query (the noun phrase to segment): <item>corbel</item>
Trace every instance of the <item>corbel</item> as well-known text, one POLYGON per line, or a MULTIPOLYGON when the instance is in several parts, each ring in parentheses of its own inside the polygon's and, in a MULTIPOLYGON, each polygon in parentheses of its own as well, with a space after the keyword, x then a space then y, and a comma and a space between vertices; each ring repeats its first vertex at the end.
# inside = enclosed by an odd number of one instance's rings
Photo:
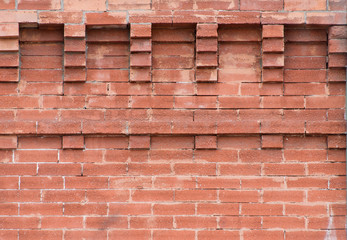
POLYGON ((86 81, 86 54, 85 25, 67 25, 67 23, 64 27, 64 69, 65 67, 64 74, 64 82, 82 82, 86 81))
POLYGON ((347 26, 329 26, 328 53, 328 77, 329 81, 338 82, 346 82, 347 53, 347 26))
POLYGON ((132 23, 130 26, 130 82, 151 82, 152 74, 152 23, 142 23, 144 24, 136 23, 132 23))
POLYGON ((7 23, 5 24, 0 24, 0 82, 18 82, 19 80, 19 23, 7 23))
POLYGON ((284 58, 284 25, 263 25, 262 32, 262 82, 283 82, 284 58))
POLYGON ((197 24, 196 35, 196 82, 217 82, 218 78, 217 79, 218 57, 218 24, 197 24))

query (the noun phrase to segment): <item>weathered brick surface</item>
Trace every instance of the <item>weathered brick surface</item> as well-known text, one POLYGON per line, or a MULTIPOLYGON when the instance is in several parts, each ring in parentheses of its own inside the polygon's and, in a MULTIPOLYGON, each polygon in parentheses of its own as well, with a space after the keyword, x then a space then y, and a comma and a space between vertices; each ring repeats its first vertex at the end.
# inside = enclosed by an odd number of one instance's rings
POLYGON ((346 0, 244 0, 236 1, 176 0, 128 0, 64 0, 7 0, 0 3, 0 239, 51 239, 55 240, 102 239, 185 239, 189 240, 232 239, 248 240, 259 239, 346 239, 346 129, 345 112, 347 41, 346 0))

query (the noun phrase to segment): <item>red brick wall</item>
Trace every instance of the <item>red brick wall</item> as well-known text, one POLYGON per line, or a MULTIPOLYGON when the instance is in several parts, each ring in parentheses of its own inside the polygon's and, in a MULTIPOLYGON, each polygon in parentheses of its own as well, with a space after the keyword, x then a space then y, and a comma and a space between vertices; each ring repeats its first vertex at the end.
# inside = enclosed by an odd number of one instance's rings
POLYGON ((195 240, 226 239, 333 240, 346 238, 346 135, 345 108, 347 47, 346 0, 234 0, 230 1, 184 0, 130 0, 126 1, 114 0, 0 0, 0 240, 47 239, 52 240, 105 239, 174 239, 195 240))

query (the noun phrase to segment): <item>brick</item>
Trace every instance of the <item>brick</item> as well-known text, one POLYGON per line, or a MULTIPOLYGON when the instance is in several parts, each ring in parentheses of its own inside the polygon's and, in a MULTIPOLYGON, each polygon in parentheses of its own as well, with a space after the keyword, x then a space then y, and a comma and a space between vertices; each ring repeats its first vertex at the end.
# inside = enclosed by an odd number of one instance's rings
POLYGON ((153 231, 153 239, 157 240, 162 239, 166 239, 170 238, 174 240, 184 239, 191 240, 195 239, 195 233, 194 231, 182 230, 157 230, 153 231))
POLYGON ((17 147, 17 137, 15 136, 0 136, 0 149, 16 149, 17 147))
POLYGON ((62 215, 63 213, 63 204, 51 203, 38 203, 40 204, 34 203, 35 204, 29 203, 21 203, 20 206, 20 214, 23 215, 43 215, 41 216, 48 215, 62 215))
POLYGON ((344 26, 333 26, 329 28, 329 39, 343 39, 347 38, 347 28, 344 26))
POLYGON ((3 52, 1 51, 8 52, 17 52, 19 49, 18 43, 18 39, 0 39, 0 51, 3 52))
POLYGON ((284 26, 282 25, 263 25, 262 33, 262 37, 265 38, 283 38, 284 36, 284 26))
POLYGON ((150 24, 131 24, 130 31, 130 37, 133 38, 151 38, 152 36, 152 25, 150 24))
POLYGON ((18 82, 19 76, 19 70, 17 69, 7 68, 9 69, 2 68, 4 69, 0 69, 0 81, 3 82, 18 82))
POLYGON ((75 149, 79 149, 84 148, 84 140, 83 136, 63 136, 63 148, 66 149, 70 149, 68 148, 75 149))
MULTIPOLYGON (((126 13, 124 12, 104 12, 102 13, 86 13, 86 25, 125 25, 127 24, 126 13)), ((94 4, 98 7, 93 7, 95 8, 99 8, 100 10, 105 7, 103 5, 106 3, 100 4, 101 0, 94 1, 92 2, 90 0, 86 0, 91 2, 92 3, 90 4, 94 4)), ((81 10, 80 6, 78 4, 78 10, 81 10)), ((89 7, 88 6, 87 4, 85 8, 89 7)), ((89 9, 84 9, 87 10, 89 9)), ((96 9, 91 9, 94 10, 96 9)))
POLYGON ((0 24, 0 37, 3 38, 18 38, 19 36, 19 27, 18 23, 8 23, 4 24, 0 24))
POLYGON ((142 240, 149 239, 151 236, 151 231, 147 230, 137 230, 131 229, 133 230, 111 230, 109 234, 110 239, 121 239, 128 238, 142 240))
POLYGON ((346 137, 342 135, 338 135, 336 136, 328 136, 328 148, 345 148, 346 146, 346 137))
POLYGON ((277 13, 267 12, 263 12, 261 15, 261 22, 264 24, 301 24, 305 23, 305 16, 303 12, 291 12, 277 13))
POLYGON ((108 4, 108 10, 126 10, 141 9, 148 10, 146 9, 151 9, 151 1, 147 0, 143 1, 133 0, 129 1, 117 0, 110 0, 108 4))
POLYGON ((86 34, 86 32, 85 25, 66 25, 65 23, 64 28, 64 37, 79 38, 84 38, 86 34))
POLYGON ((129 22, 132 23, 172 23, 172 12, 170 11, 152 11, 136 10, 134 11, 129 11, 129 22))
POLYGON ((240 5, 240 10, 262 10, 271 11, 282 10, 283 8, 283 1, 280 0, 270 1, 255 0, 256 1, 248 0, 241 0, 240 5))
POLYGON ((215 136, 196 136, 195 139, 195 148, 198 149, 216 149, 217 147, 217 137, 215 136))
POLYGON ((129 139, 129 148, 134 149, 149 149, 150 145, 150 137, 148 136, 130 136, 129 139))
POLYGON ((131 217, 130 220, 130 224, 131 228, 136 229, 141 229, 162 228, 171 228, 173 225, 173 219, 172 217, 164 216, 144 217, 140 217, 138 216, 136 217, 131 217))
POLYGON ((329 42, 329 53, 343 53, 347 52, 347 39, 330 39, 329 42))
POLYGON ((269 135, 263 135, 262 138, 262 148, 283 148, 283 136, 269 135))
POLYGON ((178 228, 183 228, 183 227, 188 229, 201 228, 215 228, 217 223, 216 218, 217 217, 208 216, 204 217, 200 216, 179 216, 175 218, 176 222, 178 228))
POLYGON ((313 1, 311 0, 303 2, 295 0, 285 0, 284 3, 284 10, 291 11, 300 11, 304 10, 308 11, 321 10, 327 10, 326 7, 326 1, 324 0, 313 1))
POLYGON ((83 20, 83 16, 82 12, 77 12, 79 11, 74 12, 68 11, 70 12, 60 12, 56 11, 48 12, 50 11, 46 11, 44 12, 39 12, 39 17, 38 22, 41 24, 60 24, 64 23, 73 24, 82 23, 83 20))
POLYGON ((267 54, 263 54, 263 67, 283 67, 284 65, 284 58, 283 54, 265 53, 267 54))
POLYGON ((61 2, 58 0, 47 0, 41 1, 43 0, 38 1, 22 0, 18 3, 18 9, 24 9, 43 10, 57 10, 61 8, 61 2))
POLYGON ((105 2, 101 0, 93 1, 89 0, 85 0, 82 2, 77 2, 70 0, 66 0, 64 3, 64 10, 66 11, 70 11, 79 10, 77 11, 83 10, 100 11, 104 11, 106 10, 106 6, 105 2), (82 5, 84 6, 81 6, 82 5))
POLYGON ((263 39, 263 43, 262 48, 263 48, 263 52, 283 52, 284 50, 284 43, 283 39, 263 39))
MULTIPOLYGON (((2 1, 0 4, 0 9, 15 9, 15 0, 12 0, 8 1, 2 1)), ((9 237, 12 233, 9 232, 9 237)), ((15 233, 14 231, 13 233, 15 233)), ((5 232, 4 234, 6 234, 5 232)))
POLYGON ((314 12, 311 13, 309 12, 306 17, 306 24, 318 24, 327 25, 332 24, 336 25, 345 24, 346 14, 345 12, 316 12, 318 13, 314 12))
POLYGON ((235 12, 219 11, 217 17, 217 22, 221 24, 223 23, 228 24, 234 23, 239 24, 247 23, 250 24, 260 24, 260 13, 258 12, 235 12))
POLYGON ((237 231, 229 231, 225 230, 211 231, 204 230, 198 232, 198 238, 201 239, 206 239, 204 240, 211 239, 229 239, 238 238, 239 236, 239 232, 237 231))
POLYGON ((197 24, 197 37, 201 37, 208 38, 218 37, 218 31, 217 33, 218 27, 218 25, 216 24, 197 24))

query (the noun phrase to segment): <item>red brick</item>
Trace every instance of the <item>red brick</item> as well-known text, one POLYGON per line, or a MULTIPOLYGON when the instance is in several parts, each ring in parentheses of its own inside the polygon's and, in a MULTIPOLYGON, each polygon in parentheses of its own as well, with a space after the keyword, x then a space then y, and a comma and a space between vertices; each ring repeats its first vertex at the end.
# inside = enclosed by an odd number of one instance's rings
POLYGON ((219 192, 219 197, 221 202, 250 202, 248 203, 254 202, 258 202, 260 198, 260 192, 256 191, 247 191, 223 190, 219 192))
POLYGON ((268 12, 264 12, 263 11, 261 20, 263 24, 301 24, 305 23, 305 14, 302 12, 288 12, 278 13, 268 12))
POLYGON ((131 217, 129 223, 130 221, 130 227, 133 229, 140 229, 165 228, 172 228, 173 224, 173 219, 172 217, 164 216, 144 217, 137 216, 135 217, 131 217))
MULTIPOLYGON (((114 215, 150 215, 151 213, 151 204, 131 203, 113 203, 109 204, 109 214, 114 215)), ((95 209, 97 214, 98 212, 99 214, 99 209, 95 209)), ((107 210, 107 206, 105 205, 101 205, 104 206, 105 206, 105 210, 107 210)), ((154 214, 157 215, 159 214, 154 214)))
POLYGON ((320 24, 324 25, 335 24, 345 24, 346 14, 345 12, 308 12, 306 16, 306 24, 320 24))
POLYGON ((66 11, 70 11, 79 10, 77 11, 84 10, 101 11, 105 11, 106 9, 106 3, 101 0, 93 1, 89 0, 85 0, 82 2, 77 2, 70 0, 66 0, 64 3, 64 10, 66 11), (81 6, 82 5, 84 6, 81 6))
POLYGON ((264 38, 283 38, 284 36, 284 26, 282 25, 263 25, 262 36, 264 38))
POLYGON ((194 231, 182 230, 154 230, 153 233, 153 239, 155 240, 164 239, 181 240, 179 239, 194 240, 195 238, 195 233, 194 231))
POLYGON ((0 225, 2 229, 6 229, 25 228, 38 228, 40 219, 37 217, 1 217, 0 220, 0 225))
POLYGON ((283 206, 280 204, 276 204, 256 203, 252 204, 248 203, 245 203, 241 204, 241 213, 244 215, 256 215, 254 216, 261 215, 265 216, 276 215, 283 215, 283 206))
POLYGON ((304 10, 308 11, 321 10, 327 10, 326 7, 326 0, 310 0, 302 2, 303 1, 293 0, 284 0, 284 10, 291 11, 300 11, 304 10))
MULTIPOLYGON (((127 24, 126 13, 124 12, 110 12, 96 13, 90 12, 92 13, 86 13, 86 25, 125 25, 127 24)), ((85 0, 89 2, 89 3, 85 5, 86 6, 81 9, 86 10, 99 10, 99 11, 104 9, 105 2, 103 2, 100 0, 95 1, 85 0), (86 9, 88 8, 95 8, 93 9, 86 9)), ((70 8, 73 8, 69 10, 81 10, 80 5, 75 3, 72 3, 77 5, 73 7, 70 8)), ((71 0, 67 0, 67 1, 71 2, 73 1, 71 0)))
POLYGON ((194 215, 195 211, 195 205, 193 204, 155 204, 153 207, 154 216, 155 215, 194 215))
POLYGON ((149 149, 150 147, 150 137, 148 136, 129 136, 129 148, 134 149, 149 149))
POLYGON ((85 238, 86 239, 93 239, 97 238, 101 240, 106 240, 107 238, 107 231, 101 230, 90 230, 92 231, 86 230, 65 230, 64 238, 67 240, 81 239, 85 238))
POLYGON ((88 190, 86 191, 86 195, 87 199, 91 202, 107 203, 108 202, 127 202, 129 199, 129 191, 127 190, 102 190, 96 189, 98 190, 88 190))
POLYGON ((23 189, 62 189, 64 186, 63 178, 59 177, 21 177, 21 184, 20 188, 23 189))
POLYGON ((83 13, 81 12, 76 11, 74 12, 70 11, 66 12, 54 11, 48 12, 50 11, 45 11, 43 12, 39 12, 39 18, 38 22, 41 24, 53 24, 72 23, 72 24, 81 23, 83 20, 83 13))
POLYGON ((239 234, 241 234, 237 231, 220 230, 214 231, 209 231, 203 230, 205 231, 199 231, 198 234, 198 239, 202 239, 200 240, 206 239, 204 240, 213 239, 217 239, 215 240, 221 239, 219 240, 226 239, 235 239, 239 238, 239 234))
POLYGON ((16 149, 17 147, 17 137, 15 136, 0 136, 0 149, 16 149))
POLYGON ((63 231, 59 230, 20 230, 19 233, 19 239, 33 239, 42 240, 47 239, 58 240, 62 238, 63 236, 63 231))
POLYGON ((224 228, 233 228, 237 229, 246 228, 255 228, 253 229, 261 228, 261 219, 260 217, 248 216, 247 217, 241 216, 236 216, 238 217, 232 216, 222 216, 220 219, 220 226, 224 228))
POLYGON ((204 217, 198 216, 179 216, 175 218, 176 222, 177 228, 186 228, 190 229, 199 228, 216 228, 217 221, 216 217, 208 216, 204 217))
MULTIPOLYGON (((12 0, 8 1, 2 1, 0 4, 0 9, 15 9, 15 0, 12 0)), ((8 233, 9 235, 7 236, 15 235, 15 234, 14 230, 11 234, 11 231, 8 231, 8 233)), ((2 233, 4 234, 5 237, 7 233, 6 232, 2 233)), ((12 239, 12 237, 9 237, 9 239, 12 239)))
POLYGON ((283 8, 283 1, 280 0, 270 1, 254 0, 256 1, 248 0, 241 0, 240 5, 240 10, 263 10, 271 11, 282 10, 283 8))
POLYGON ((263 135, 262 138, 262 148, 283 148, 283 136, 269 135, 263 135))
MULTIPOLYGON (((344 26, 333 26, 329 28, 329 39, 343 39, 347 38, 347 28, 344 26)), ((341 1, 346 1, 344 0, 343 0, 341 1)))
POLYGON ((150 238, 151 236, 151 231, 147 230, 135 230, 131 229, 133 230, 111 230, 109 233, 109 239, 112 240, 128 238, 132 239, 141 240, 146 240, 150 238))
POLYGON ((84 38, 85 36, 85 25, 64 25, 64 37, 73 37, 84 38))
POLYGON ((18 9, 25 9, 44 10, 57 10, 61 8, 61 2, 58 0, 47 0, 41 1, 43 0, 38 1, 22 0, 18 3, 18 9))
POLYGON ((179 176, 175 177, 167 176, 159 176, 154 178, 153 184, 156 188, 160 188, 164 189, 169 188, 194 188, 196 185, 195 177, 191 176, 179 176))
POLYGON ((41 216, 48 215, 63 215, 63 204, 51 203, 34 203, 36 204, 28 203, 24 203, 20 204, 20 215, 43 215, 41 216))
POLYGON ((132 191, 132 192, 131 196, 133 201, 137 202, 139 201, 144 202, 148 202, 167 201, 173 201, 173 191, 167 190, 143 190, 139 189, 132 191))
POLYGON ((284 239, 284 232, 282 231, 276 230, 278 231, 272 230, 271 231, 265 230, 251 230, 249 231, 245 231, 244 234, 244 240, 258 239, 260 240, 273 239, 277 239, 279 240, 284 239))

